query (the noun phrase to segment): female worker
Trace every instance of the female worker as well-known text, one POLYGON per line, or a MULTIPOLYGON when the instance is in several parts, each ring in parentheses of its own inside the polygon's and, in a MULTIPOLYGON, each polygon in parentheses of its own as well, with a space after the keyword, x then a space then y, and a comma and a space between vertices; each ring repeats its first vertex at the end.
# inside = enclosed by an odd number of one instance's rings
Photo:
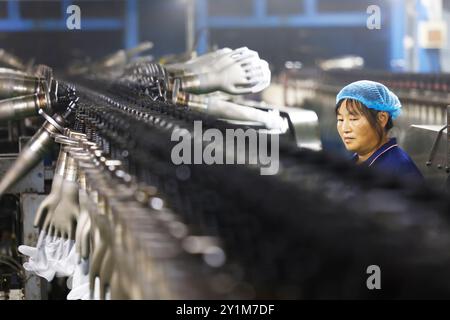
POLYGON ((388 138, 388 132, 393 126, 393 121, 400 114, 401 104, 397 96, 385 86, 376 82, 364 80, 352 83, 343 88, 338 94, 336 100, 337 130, 347 150, 354 152, 353 160, 358 164, 378 169, 384 172, 396 174, 408 179, 423 181, 423 176, 407 153, 398 146, 395 138, 388 138))

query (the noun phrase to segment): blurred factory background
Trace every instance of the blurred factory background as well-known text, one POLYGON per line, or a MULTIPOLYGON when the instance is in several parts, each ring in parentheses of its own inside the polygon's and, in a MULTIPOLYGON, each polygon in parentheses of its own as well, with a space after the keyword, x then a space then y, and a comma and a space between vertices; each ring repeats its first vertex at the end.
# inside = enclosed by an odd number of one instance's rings
POLYGON ((445 1, 431 1, 433 8, 429 9, 421 1, 409 0, 382 0, 372 1, 342 0, 338 1, 330 0, 231 1, 151 0, 110 1, 98 0, 94 1, 0 1, 0 24, 2 47, 25 60, 34 59, 56 66, 64 66, 67 60, 86 57, 97 58, 120 47, 130 48, 143 40, 150 40, 157 44, 151 53, 157 57, 168 54, 180 54, 195 47, 199 54, 216 47, 240 47, 245 45, 259 52, 261 56, 269 61, 275 70, 282 70, 286 61, 300 61, 305 66, 313 66, 319 60, 349 54, 364 57, 366 67, 393 71, 444 72, 450 70, 447 39, 450 35, 443 29, 438 41, 430 48, 419 38, 419 22, 447 21, 450 9, 449 3, 445 1), (82 30, 67 32, 66 21, 66 8, 71 4, 81 5, 82 13, 82 30), (366 10, 372 5, 380 7, 380 29, 367 29, 367 22, 371 12, 366 10), (100 37, 102 46, 97 44, 100 37))
POLYGON ((449 214, 450 118, 450 1, 440 0, 162 0, 26 1, 2 0, 0 8, 0 299, 321 299, 450 297, 449 214), (399 96, 403 110, 391 133, 420 170, 425 182, 421 184, 355 167, 336 129, 336 94, 346 85, 359 79, 381 82, 399 96), (261 177, 252 166, 208 166, 204 164, 177 167, 170 163, 171 137, 181 129, 193 134, 196 120, 202 120, 205 128, 224 130, 243 128, 264 129, 258 136, 280 138, 280 173, 261 177), (386 275, 382 296, 366 288, 366 267, 377 263, 386 275), (73 4, 80 8, 80 29, 68 29, 73 4), (235 80, 243 69, 248 74, 244 85, 235 80))

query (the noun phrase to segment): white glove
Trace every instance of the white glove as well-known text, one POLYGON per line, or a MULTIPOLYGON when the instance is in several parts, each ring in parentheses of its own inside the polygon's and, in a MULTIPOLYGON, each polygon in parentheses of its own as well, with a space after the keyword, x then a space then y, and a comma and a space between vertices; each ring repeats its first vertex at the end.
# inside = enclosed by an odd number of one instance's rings
POLYGON ((47 238, 45 232, 41 231, 37 243, 37 247, 33 247, 22 245, 18 247, 19 252, 29 257, 30 258, 28 262, 24 263, 24 267, 27 271, 34 272, 34 270, 40 266, 41 267, 48 264, 46 252, 47 238))
MULTIPOLYGON (((91 300, 90 297, 89 282, 87 282, 77 287, 72 289, 69 293, 67 297, 67 300, 91 300)), ((94 300, 98 300, 100 299, 96 299, 94 300)))
POLYGON ((252 88, 252 93, 256 93, 261 91, 265 89, 270 85, 271 79, 271 73, 269 65, 266 60, 260 60, 261 65, 262 77, 259 84, 252 88))
POLYGON ((234 51, 224 54, 214 61, 210 62, 198 68, 194 76, 191 84, 185 81, 183 87, 184 91, 196 93, 207 93, 219 90, 232 94, 245 94, 259 92, 268 86, 270 82, 271 73, 267 62, 260 59, 257 53, 246 48, 241 48, 234 51))
POLYGON ((282 117, 280 114, 279 110, 272 109, 265 112, 267 114, 264 121, 266 128, 276 130, 280 130, 281 132, 285 132, 289 129, 289 124, 287 119, 282 117))
POLYGON ((43 249, 45 247, 45 243, 46 233, 42 230, 39 235, 36 247, 33 247, 24 245, 20 245, 18 248, 19 252, 28 257, 36 260, 38 255, 38 251, 39 249, 43 249))
POLYGON ((55 263, 54 268, 56 272, 56 277, 66 277, 71 276, 74 272, 77 261, 76 262, 77 257, 75 248, 74 241, 69 239, 65 239, 63 243, 63 252, 61 258, 55 263))
MULTIPOLYGON (((206 73, 198 75, 199 84, 197 88, 191 91, 195 93, 206 93, 219 90, 231 94, 248 94, 257 92, 266 87, 271 78, 267 79, 267 74, 271 72, 264 69, 267 63, 263 63, 260 59, 257 60, 250 58, 237 63, 235 63, 219 71, 206 73)), ((190 88, 185 91, 190 91, 190 88)))
POLYGON ((203 68, 209 65, 222 56, 233 51, 232 49, 228 48, 224 48, 217 50, 197 57, 189 60, 183 63, 180 63, 168 65, 166 67, 169 71, 173 71, 180 70, 187 72, 194 73, 204 72, 203 68))
POLYGON ((89 274, 88 269, 89 265, 89 261, 85 259, 81 259, 75 267, 74 273, 72 277, 71 286, 71 290, 67 296, 67 300, 90 300, 89 279, 89 274))
POLYGON ((55 265, 62 256, 63 254, 63 243, 61 238, 52 238, 48 236, 42 231, 40 235, 37 247, 35 248, 27 246, 19 246, 19 252, 30 257, 29 261, 24 263, 25 270, 35 273, 49 281, 53 279, 56 273, 55 265))
POLYGON ((207 107, 206 112, 221 118, 232 120, 259 122, 265 125, 267 129, 284 130, 288 127, 287 120, 281 117, 278 110, 271 110, 268 112, 257 109, 252 107, 240 105, 235 103, 215 98, 208 98, 206 101, 207 107))
POLYGON ((230 52, 226 52, 216 56, 215 59, 211 59, 205 60, 202 64, 204 65, 197 65, 197 67, 201 69, 195 73, 203 73, 211 71, 216 72, 228 67, 233 64, 241 62, 245 60, 251 59, 258 60, 259 56, 257 52, 249 49, 246 47, 242 47, 237 49, 230 52), (203 70, 200 68, 206 68, 203 70))
POLYGON ((258 53, 245 47, 234 50, 224 48, 201 56, 190 60, 184 63, 168 65, 167 69, 174 72, 181 71, 185 72, 181 77, 184 91, 195 93, 207 93, 219 90, 232 94, 245 94, 259 92, 264 89, 270 84, 271 74, 268 63, 260 59, 258 53))

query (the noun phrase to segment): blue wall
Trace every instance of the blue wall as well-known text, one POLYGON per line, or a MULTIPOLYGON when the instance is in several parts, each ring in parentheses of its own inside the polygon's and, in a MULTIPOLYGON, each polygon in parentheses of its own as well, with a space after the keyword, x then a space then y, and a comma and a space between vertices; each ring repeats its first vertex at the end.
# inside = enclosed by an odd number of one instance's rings
POLYGON ((404 11, 403 0, 259 0, 196 0, 198 13, 197 22, 198 29, 204 37, 200 39, 198 49, 201 53, 209 47, 220 46, 228 46, 233 47, 245 45, 257 49, 264 56, 281 68, 285 60, 300 60, 306 65, 313 65, 315 60, 329 58, 347 54, 361 55, 365 59, 367 67, 380 69, 395 70, 391 63, 392 59, 403 59, 404 11), (366 26, 368 15, 366 11, 369 5, 378 5, 381 10, 381 30, 369 30, 366 26))
MULTIPOLYGON (((365 58, 367 67, 382 69, 389 69, 393 51, 402 49, 401 32, 393 37, 391 4, 402 0, 266 0, 265 6, 255 6, 263 0, 194 0, 200 3, 204 1, 212 4, 205 13, 212 16, 226 15, 230 18, 241 18, 236 22, 248 23, 246 16, 263 17, 267 14, 277 19, 278 28, 250 27, 231 26, 232 19, 218 20, 227 27, 209 29, 209 45, 236 47, 247 46, 260 52, 262 57, 281 68, 286 60, 299 60, 308 65, 312 65, 315 60, 334 57, 345 54, 357 54, 365 58), (358 26, 344 26, 349 23, 344 19, 341 26, 336 26, 336 19, 332 26, 327 26, 327 19, 320 20, 320 27, 304 25, 300 27, 282 27, 288 15, 309 15, 314 17, 319 14, 347 14, 347 17, 366 15, 365 8, 373 3, 379 5, 382 10, 382 30, 368 30, 362 21, 358 22, 358 26)), ((0 32, 0 40, 1 46, 14 52, 25 59, 35 57, 38 61, 60 67, 76 56, 81 57, 88 55, 96 58, 141 40, 149 40, 155 43, 152 53, 156 57, 167 54, 177 54, 185 51, 185 0, 136 0, 135 15, 131 22, 137 22, 137 32, 130 31, 127 37, 126 29, 127 19, 122 27, 105 31, 93 30, 69 31, 65 30, 18 32, 0 32)), ((124 19, 127 7, 125 0, 105 1, 72 1, 82 8, 82 18, 113 18, 124 19)), ((54 6, 55 2, 43 1, 21 1, 22 12, 33 3, 35 7, 27 11, 35 17, 54 18, 61 16, 61 10, 54 6)), ((0 2, 0 19, 4 17, 7 2, 0 2)))

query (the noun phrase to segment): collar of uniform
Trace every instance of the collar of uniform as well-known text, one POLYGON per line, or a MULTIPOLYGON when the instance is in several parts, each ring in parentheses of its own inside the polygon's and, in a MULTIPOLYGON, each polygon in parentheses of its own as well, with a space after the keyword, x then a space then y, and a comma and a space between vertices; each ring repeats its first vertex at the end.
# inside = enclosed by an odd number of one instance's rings
MULTIPOLYGON (((383 153, 389 149, 397 145, 397 141, 396 138, 390 138, 388 142, 383 145, 377 150, 364 162, 362 164, 369 166, 371 166, 376 159, 383 153)), ((352 161, 356 163, 358 159, 358 156, 355 152, 352 157, 352 161)))

